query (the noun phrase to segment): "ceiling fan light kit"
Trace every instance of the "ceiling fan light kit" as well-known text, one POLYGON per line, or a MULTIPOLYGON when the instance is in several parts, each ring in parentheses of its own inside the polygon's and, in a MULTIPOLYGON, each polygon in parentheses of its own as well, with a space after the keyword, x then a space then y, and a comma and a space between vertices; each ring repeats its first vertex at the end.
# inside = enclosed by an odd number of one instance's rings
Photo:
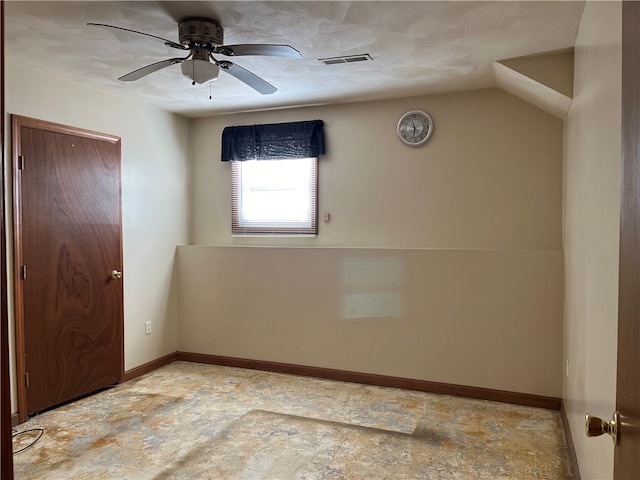
POLYGON ((201 84, 216 80, 218 79, 219 67, 207 60, 197 59, 188 59, 181 63, 181 70, 183 75, 191 79, 194 83, 201 84))
POLYGON ((154 72, 172 65, 181 64, 181 70, 184 75, 192 80, 192 85, 205 83, 217 79, 220 70, 224 71, 247 85, 262 94, 271 94, 277 91, 277 88, 253 73, 234 63, 224 60, 219 60, 213 55, 221 55, 229 57, 255 55, 301 58, 300 52, 289 45, 263 44, 251 44, 223 45, 224 32, 223 28, 217 21, 205 18, 193 17, 180 21, 178 28, 179 43, 150 34, 111 25, 95 23, 88 23, 87 25, 119 30, 146 36, 161 41, 168 47, 190 52, 186 57, 171 58, 142 67, 119 78, 122 82, 135 81, 154 72))

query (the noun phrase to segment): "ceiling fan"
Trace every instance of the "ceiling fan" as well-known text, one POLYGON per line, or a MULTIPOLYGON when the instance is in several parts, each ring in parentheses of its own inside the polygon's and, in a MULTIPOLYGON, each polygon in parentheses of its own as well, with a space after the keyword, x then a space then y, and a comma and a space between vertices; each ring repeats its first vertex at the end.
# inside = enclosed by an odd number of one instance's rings
POLYGON ((189 52, 187 56, 168 59, 145 66, 120 77, 119 81, 134 81, 166 67, 176 64, 181 64, 182 74, 192 79, 192 85, 205 83, 217 79, 220 70, 231 75, 262 94, 272 94, 278 89, 253 73, 236 64, 226 60, 219 60, 213 55, 220 55, 230 57, 235 56, 256 55, 301 58, 300 52, 289 45, 265 44, 251 44, 223 45, 223 28, 216 20, 195 17, 182 20, 178 26, 179 43, 150 34, 116 26, 98 23, 88 23, 87 25, 120 30, 147 36, 163 42, 166 46, 189 52))

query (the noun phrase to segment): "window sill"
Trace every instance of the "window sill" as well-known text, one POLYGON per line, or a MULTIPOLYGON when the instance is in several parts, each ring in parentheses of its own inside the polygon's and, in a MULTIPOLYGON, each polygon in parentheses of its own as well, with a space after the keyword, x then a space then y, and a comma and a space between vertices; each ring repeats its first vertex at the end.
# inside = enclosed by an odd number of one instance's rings
POLYGON ((278 233, 270 234, 259 233, 257 234, 232 234, 232 238, 312 238, 317 237, 317 234, 293 234, 281 233, 283 234, 278 233))

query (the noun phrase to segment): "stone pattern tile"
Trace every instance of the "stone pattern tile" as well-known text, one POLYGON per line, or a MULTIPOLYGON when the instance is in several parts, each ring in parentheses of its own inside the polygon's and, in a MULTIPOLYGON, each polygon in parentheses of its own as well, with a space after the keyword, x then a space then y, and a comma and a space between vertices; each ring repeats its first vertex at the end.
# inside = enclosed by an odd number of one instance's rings
MULTIPOLYGON (((40 415, 18 427, 18 432, 41 426, 46 432, 35 446, 14 457, 16 479, 106 479, 157 480, 166 479, 264 480, 459 479, 539 479, 560 480, 572 478, 559 413, 548 410, 418 392, 177 361, 140 378, 40 415)), ((14 450, 29 440, 26 435, 15 442, 14 450)))

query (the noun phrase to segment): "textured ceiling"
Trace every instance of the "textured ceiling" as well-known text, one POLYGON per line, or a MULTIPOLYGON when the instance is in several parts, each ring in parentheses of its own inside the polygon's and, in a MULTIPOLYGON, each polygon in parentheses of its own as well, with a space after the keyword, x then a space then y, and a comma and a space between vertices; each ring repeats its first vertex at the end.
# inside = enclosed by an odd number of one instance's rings
POLYGON ((6 59, 10 62, 23 63, 78 82, 188 116, 200 116, 216 113, 405 96, 495 86, 492 62, 503 59, 564 49, 574 45, 584 2, 570 1, 479 2, 439 1, 244 1, 115 2, 111 1, 6 1, 6 59), (217 19, 224 28, 225 44, 252 43, 290 44, 301 52, 304 58, 234 57, 234 62, 260 76, 279 89, 273 95, 261 95, 229 75, 221 73, 219 79, 211 84, 192 86, 190 80, 182 75, 177 64, 132 83, 119 82, 117 78, 144 65, 178 56, 182 53, 150 38, 130 33, 86 26, 87 22, 104 23, 140 31, 177 41, 177 22, 189 15, 217 19), (318 62, 319 58, 369 53, 374 61, 328 66, 318 62))

